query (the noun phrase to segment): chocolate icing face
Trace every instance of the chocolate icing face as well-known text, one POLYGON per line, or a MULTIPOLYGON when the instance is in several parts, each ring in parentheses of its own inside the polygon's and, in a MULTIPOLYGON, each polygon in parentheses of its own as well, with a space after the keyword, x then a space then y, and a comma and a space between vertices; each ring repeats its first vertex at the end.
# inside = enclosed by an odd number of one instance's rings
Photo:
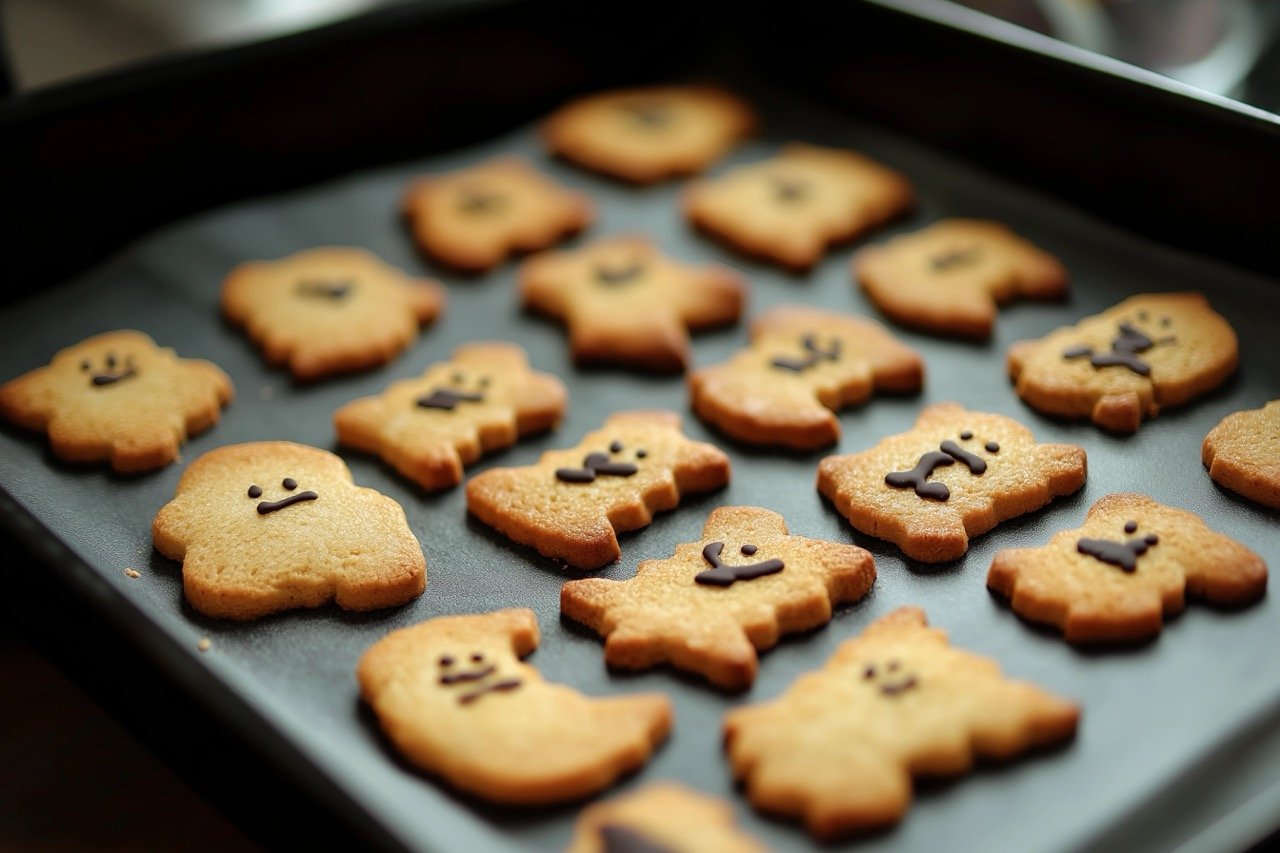
MULTIPOLYGON (((593 483, 598 476, 609 476, 628 477, 637 473, 639 469, 637 465, 627 462, 614 462, 609 455, 621 453, 626 447, 619 441, 615 440, 609 444, 609 453, 593 452, 585 455, 582 468, 557 468, 554 475, 562 482, 577 484, 593 483)), ((634 455, 638 460, 647 457, 647 450, 638 447, 634 455)))
POLYGON ((809 194, 810 190, 809 183, 803 180, 776 175, 771 177, 774 191, 774 201, 786 203, 793 203, 803 201, 809 194))
MULTIPOLYGON (((946 484, 927 480, 937 468, 950 466, 956 462, 964 463, 972 476, 982 476, 988 468, 987 461, 948 439, 941 443, 939 451, 929 451, 922 455, 914 468, 909 471, 894 471, 885 476, 885 483, 894 488, 913 487, 918 497, 946 502, 951 494, 946 484)), ((996 441, 988 441, 984 448, 991 453, 997 453, 1000 448, 996 441)), ((959 436, 962 441, 973 440, 973 431, 965 430, 959 436)))
MULTIPOLYGON (((1097 353, 1089 345, 1075 345, 1064 350, 1063 357, 1067 359, 1089 357, 1091 365, 1096 369, 1114 366, 1122 366, 1141 376, 1149 376, 1151 372, 1150 365, 1138 357, 1138 353, 1144 353, 1157 346, 1176 343, 1176 337, 1168 336, 1155 340, 1127 320, 1119 324, 1118 336, 1112 341, 1111 350, 1107 352, 1097 353)), ((1142 321, 1150 320, 1148 312, 1140 311, 1137 318, 1142 321)), ((1166 328, 1172 323, 1168 316, 1161 318, 1161 325, 1166 328)))
POLYGON ((617 266, 597 265, 594 275, 597 283, 604 286, 617 286, 631 283, 642 277, 645 271, 645 265, 640 261, 634 261, 624 266, 617 266))
POLYGON ((93 372, 93 363, 87 358, 82 360, 80 366, 82 373, 90 374, 90 386, 96 388, 103 388, 137 376, 137 368, 132 354, 126 354, 123 358, 119 358, 112 352, 108 352, 104 359, 104 369, 100 372, 93 372))
MULTIPOLYGON (((1101 561, 1118 567, 1128 573, 1135 572, 1137 564, 1137 558, 1159 543, 1159 537, 1153 533, 1120 542, 1105 539, 1081 538, 1077 544, 1077 551, 1101 561)), ((1131 520, 1124 525, 1124 532, 1130 534, 1135 533, 1138 527, 1137 522, 1131 520)))
POLYGON ((457 210, 464 213, 473 214, 487 214, 495 212, 503 208, 506 203, 505 195, 472 185, 465 185, 460 187, 458 193, 457 210))
POLYGON ((653 841, 635 829, 617 824, 605 824, 598 829, 603 853, 678 853, 671 848, 653 841))
POLYGON ((976 263, 982 256, 982 252, 979 246, 975 245, 953 249, 930 258, 930 268, 936 272, 945 272, 976 263))
POLYGON ((646 102, 633 102, 620 105, 619 109, 626 113, 636 127, 648 130, 664 129, 673 121, 672 111, 669 104, 653 101, 646 102))
POLYGON ((355 283, 352 279, 304 279, 299 281, 295 289, 295 293, 302 298, 338 302, 347 298, 353 291, 355 283))
POLYGON ((440 387, 427 394, 417 397, 414 404, 421 408, 452 411, 462 402, 480 403, 485 401, 485 391, 492 383, 488 376, 480 375, 475 382, 476 390, 472 391, 462 390, 468 378, 461 372, 456 372, 449 378, 453 387, 440 387))
POLYGON ((787 356, 778 356, 771 360, 771 366, 776 368, 793 371, 798 373, 803 372, 823 362, 838 362, 841 354, 842 342, 838 339, 833 339, 825 349, 818 344, 816 335, 812 334, 802 336, 801 345, 808 355, 802 358, 787 356))
MULTIPOLYGON (((309 490, 292 494, 275 501, 260 501, 256 508, 259 515, 266 515, 300 503, 316 500, 318 496, 316 492, 309 490)), ((282 482, 282 487, 287 491, 294 492, 299 484, 292 477, 285 477, 282 482)), ((263 495, 263 489, 254 483, 247 490, 248 498, 257 499, 263 495)))
POLYGON ((890 659, 882 663, 870 662, 863 666, 861 673, 862 680, 877 687, 882 695, 889 697, 897 697, 919 687, 919 678, 915 675, 907 672, 899 659, 890 659))
MULTIPOLYGON (((726 565, 721 558, 725 542, 709 542, 703 549, 702 556, 713 568, 697 574, 694 579, 699 584, 727 587, 740 580, 745 581, 780 572, 786 567, 781 559, 774 558, 743 565, 726 565)), ((742 546, 741 553, 748 557, 754 555, 758 550, 755 545, 749 543, 742 546)))
POLYGON ((465 686, 458 691, 457 702, 462 705, 468 705, 491 693, 508 692, 516 689, 522 685, 522 679, 514 676, 493 678, 497 669, 495 664, 488 662, 483 652, 471 652, 464 662, 447 653, 440 656, 437 661, 439 672, 438 685, 448 688, 456 688, 460 685, 465 686))

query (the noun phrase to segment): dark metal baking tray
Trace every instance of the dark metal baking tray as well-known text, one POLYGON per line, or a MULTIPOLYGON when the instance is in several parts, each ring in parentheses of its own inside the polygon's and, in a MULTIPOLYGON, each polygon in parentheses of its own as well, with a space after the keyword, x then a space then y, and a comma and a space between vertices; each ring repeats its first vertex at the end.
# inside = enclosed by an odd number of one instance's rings
MULTIPOLYGON (((539 37, 557 69, 526 95, 423 145, 431 155, 370 167, 405 153, 340 160, 340 177, 319 181, 322 163, 289 175, 240 176, 244 187, 304 186, 208 211, 150 234, 84 273, 22 296, 0 310, 0 358, 6 379, 43 364, 54 350, 101 330, 136 326, 188 356, 214 359, 233 377, 239 394, 219 425, 186 446, 182 464, 129 479, 54 462, 38 435, 0 429, 0 476, 5 526, 34 559, 12 582, 32 596, 23 609, 71 668, 118 704, 169 723, 164 748, 202 788, 281 844, 333 829, 375 847, 449 850, 557 849, 566 843, 577 807, 509 811, 457 796, 398 761, 357 699, 353 670, 361 651, 391 629, 448 613, 527 605, 537 612, 544 640, 531 659, 547 677, 598 695, 660 689, 677 706, 674 734, 649 765, 617 790, 671 777, 731 799, 747 829, 780 850, 811 847, 800 828, 756 817, 732 788, 718 729, 725 709, 774 696, 879 615, 902 604, 918 604, 962 646, 998 658, 1008 672, 1082 701, 1084 717, 1077 741, 1062 750, 924 789, 900 828, 852 843, 859 849, 1105 850, 1168 849, 1182 842, 1242 847, 1251 828, 1270 827, 1280 733, 1280 622, 1274 596, 1235 614, 1193 606, 1153 644, 1125 651, 1082 653, 1019 621, 984 589, 985 570, 997 549, 1043 543, 1056 530, 1077 525, 1094 499, 1114 491, 1139 491, 1195 512, 1280 566, 1276 515, 1215 488, 1199 464, 1199 441, 1224 414, 1280 396, 1280 369, 1273 338, 1280 297, 1276 280, 1142 237, 921 141, 832 106, 830 87, 778 88, 769 62, 756 62, 747 48, 760 33, 744 32, 695 70, 740 90, 762 110, 764 131, 714 169, 758 159, 791 138, 863 150, 910 175, 920 192, 917 212, 870 239, 881 239, 950 215, 995 217, 1061 257, 1073 274, 1073 293, 1065 304, 1019 304, 1003 311, 990 344, 946 342, 902 331, 928 362, 927 387, 918 397, 878 399, 842 415, 841 452, 855 451, 909 427, 921 405, 942 399, 1018 417, 1043 440, 1076 442, 1088 449, 1091 475, 1083 491, 977 539, 963 561, 935 568, 909 564, 891 547, 853 532, 813 489, 817 455, 775 454, 731 444, 690 416, 682 381, 572 367, 561 328, 516 309, 514 263, 468 279, 434 268, 417 254, 395 214, 401 187, 416 173, 455 168, 495 154, 519 153, 597 200, 601 218, 578 242, 618 232, 645 232, 678 259, 726 262, 744 271, 752 285, 751 312, 792 301, 875 315, 849 278, 847 246, 801 277, 737 256, 689 229, 677 212, 678 184, 632 189, 546 158, 528 121, 568 92, 670 72, 643 60, 652 43, 623 41, 590 66, 561 28, 522 3, 390 20, 402 34, 407 21, 482 45, 484 34, 517 22, 539 37), (623 676, 605 670, 599 641, 559 619, 558 591, 568 571, 504 540, 465 515, 462 489, 426 496, 373 459, 342 450, 358 481, 400 500, 428 558, 429 586, 419 601, 386 613, 353 615, 329 608, 241 625, 206 620, 182 604, 178 566, 152 552, 148 527, 189 460, 221 444, 280 437, 334 449, 330 415, 339 404, 416 373, 466 340, 495 337, 521 342, 536 367, 562 375, 571 390, 570 410, 559 430, 488 458, 470 471, 531 462, 545 449, 571 445, 615 410, 653 406, 683 412, 688 434, 726 447, 734 463, 733 483, 720 493, 694 499, 622 541, 624 558, 601 574, 626 578, 641 559, 668 556, 677 543, 697 539, 708 511, 721 504, 757 504, 782 511, 794 533, 861 544, 875 554, 880 577, 869 599, 840 611, 828 628, 786 641, 763 657, 759 681, 745 695, 729 696, 666 670, 623 676), (1226 386, 1187 408, 1166 412, 1128 439, 1042 417, 1020 404, 1003 375, 1004 348, 1139 292, 1202 289, 1240 333, 1243 367, 1226 386), (448 312, 404 356, 381 370, 301 388, 267 366, 244 336, 218 319, 218 285, 231 265, 323 244, 363 245, 404 269, 435 274, 450 286, 448 312), (229 746, 211 757, 183 749, 208 737, 229 746)), ((696 337, 695 363, 718 362, 745 343, 745 325, 696 337)), ((73 123, 83 108, 73 103, 45 119, 73 123)), ((441 105, 456 80, 430 80, 441 105)), ((129 228, 147 227, 131 207, 129 228)), ((376 42, 366 21, 354 33, 376 42)), ((113 197, 99 186, 99 211, 113 197)))

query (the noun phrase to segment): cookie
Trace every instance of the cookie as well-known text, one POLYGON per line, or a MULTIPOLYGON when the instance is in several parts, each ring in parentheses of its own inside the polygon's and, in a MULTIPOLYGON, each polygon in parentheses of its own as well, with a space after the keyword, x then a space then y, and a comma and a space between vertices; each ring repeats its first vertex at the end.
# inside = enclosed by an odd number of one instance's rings
POLYGON ((859 547, 790 535, 781 514, 756 507, 721 507, 712 512, 704 528, 702 542, 680 544, 671 558, 641 562, 635 577, 623 582, 594 578, 566 582, 561 593, 561 613, 606 637, 605 660, 613 668, 642 669, 665 663, 699 674, 718 686, 736 691, 752 685, 758 669, 757 649, 771 649, 782 635, 815 629, 831 620, 833 605, 858 601, 869 591, 876 577, 872 555, 859 547))
POLYGON ((693 372, 689 381, 692 408, 699 417, 731 437, 747 443, 810 450, 836 443, 842 431, 834 411, 866 401, 875 390, 904 394, 920 390, 925 366, 917 352, 899 342, 876 322, 855 316, 795 306, 773 308, 752 322, 751 345, 726 362, 693 372))
POLYGON ((541 250, 587 227, 594 218, 594 209, 587 196, 563 188, 519 158, 504 156, 455 172, 417 179, 404 195, 403 209, 417 244, 428 256, 462 271, 481 272, 496 266, 513 253, 541 250))
POLYGON ((1069 643, 1088 643, 1147 640, 1161 633, 1163 617, 1182 612, 1187 595, 1218 606, 1241 606, 1258 600, 1266 590, 1267 570, 1263 560, 1245 546, 1208 528, 1198 516, 1135 494, 1113 494, 1100 499, 1089 511, 1082 528, 1057 532, 1046 546, 1005 550, 997 553, 988 574, 987 587, 1008 599, 1014 611, 1027 620, 1057 626, 1069 643))
POLYGON ((545 682, 534 667, 519 661, 538 647, 538 624, 531 609, 510 609, 487 613, 441 617, 390 633, 362 655, 356 673, 363 699, 372 707, 382 728, 396 749, 412 764, 438 776, 459 789, 499 803, 541 805, 576 799, 606 788, 622 775, 642 766, 671 729, 672 711, 669 699, 657 693, 593 699, 565 686, 545 682))
POLYGON ((303 251, 278 261, 245 263, 236 267, 224 282, 221 298, 223 312, 230 321, 245 328, 252 339, 261 346, 270 364, 286 364, 296 380, 309 381, 332 375, 366 370, 389 362, 416 340, 420 326, 433 321, 444 309, 445 290, 435 281, 410 277, 362 249, 329 247, 303 251))
POLYGON ((668 411, 635 411, 611 414, 601 430, 587 434, 575 448, 546 452, 534 466, 490 469, 467 482, 467 508, 473 515, 517 542, 580 569, 596 569, 621 557, 616 533, 647 527, 654 512, 674 508, 684 494, 710 491, 724 486, 730 478, 730 459, 713 445, 689 440, 681 433, 678 415, 668 411))
POLYGON ((636 183, 649 183, 698 172, 724 155, 736 142, 753 131, 756 121, 751 108, 736 96, 712 86, 657 86, 604 92, 578 99, 554 112, 542 127, 542 135, 550 151, 594 171, 636 183))
POLYGON ((1025 403, 1046 414, 1073 419, 1089 418, 1100 427, 1119 433, 1135 433, 1144 417, 1155 416, 1160 409, 1180 405, 1217 387, 1233 373, 1238 363, 1237 337, 1227 321, 1211 309, 1207 300, 1198 293, 1140 294, 1070 327, 1059 328, 1040 340, 1015 343, 1008 351, 1007 369, 1025 403))
POLYGON ((577 250, 545 253, 526 260, 520 270, 520 296, 523 306, 567 323, 574 361, 581 365, 603 364, 629 366, 659 372, 681 372, 689 362, 689 331, 735 323, 741 313, 746 289, 738 273, 718 265, 689 266, 667 259, 648 240, 638 237, 613 237, 577 250))
POLYGON ((566 390, 557 377, 530 369, 524 351, 513 343, 487 342, 458 346, 451 360, 431 365, 420 378, 397 381, 381 394, 352 401, 339 409, 333 417, 340 444, 378 455, 389 465, 428 491, 443 489, 461 483, 463 466, 474 463, 482 454, 513 445, 519 437, 553 428, 565 412, 566 390))
POLYGON ((684 210, 691 223, 745 252, 800 270, 807 270, 820 259, 830 246, 850 240, 912 209, 915 192, 906 177, 856 152, 795 143, 785 146, 775 158, 735 168, 721 176, 692 183, 684 193, 684 210))
POLYGON ((1265 506, 1280 509, 1280 400, 1273 400, 1260 409, 1239 412, 1226 416, 1205 438, 1202 445, 1202 460, 1211 478, 1221 486, 1265 506))
POLYGON ((290 442, 274 441, 224 446, 198 457, 180 477, 175 497, 158 512, 151 526, 155 548, 166 557, 181 562, 185 598, 196 610, 207 616, 246 620, 289 609, 315 607, 334 601, 342 608, 363 611, 399 605, 418 597, 426 587, 425 557, 398 503, 374 490, 354 486, 349 468, 333 453, 290 442))
POLYGON ((995 661, 950 647, 945 632, 928 626, 923 611, 907 606, 875 621, 859 636, 843 643, 820 671, 803 675, 777 700, 730 711, 725 718, 726 747, 735 778, 744 781, 749 802, 763 812, 802 819, 813 836, 826 841, 899 822, 910 805, 913 777, 955 776, 967 772, 976 758, 1008 760, 1032 749, 1070 740, 1077 728, 1079 707, 1028 683, 1003 678, 995 661))
POLYGON ((578 818, 573 839, 566 853, 745 853, 765 853, 766 848, 735 827, 732 807, 721 800, 674 783, 665 782, 650 785, 639 790, 587 808, 578 818))
POLYGON ((1076 492, 1086 481, 1086 453, 1076 445, 1036 443, 1031 432, 1017 421, 1003 416, 969 411, 951 402, 925 407, 910 431, 884 439, 870 449, 856 454, 825 457, 820 464, 816 486, 860 532, 893 542, 911 559, 932 563, 957 559, 966 553, 970 537, 987 532, 1002 521, 1036 510, 1056 497, 1076 492))
POLYGON ((28 429, 47 432, 52 453, 63 460, 80 463, 107 461, 117 473, 138 473, 162 467, 178 458, 180 445, 190 436, 209 428, 219 420, 221 408, 233 398, 233 385, 225 373, 211 362, 177 357, 172 348, 158 348, 152 339, 139 331, 125 330, 99 334, 58 352, 48 364, 0 386, 0 412, 6 419, 28 429))
POLYGON ((1068 274, 1056 258, 1023 239, 998 222, 966 219, 947 219, 913 233, 895 237, 883 245, 864 248, 857 253, 852 264, 855 278, 875 305, 896 323, 932 333, 984 340, 991 335, 998 307, 1019 298, 1043 300, 1060 299, 1067 294, 1068 274))

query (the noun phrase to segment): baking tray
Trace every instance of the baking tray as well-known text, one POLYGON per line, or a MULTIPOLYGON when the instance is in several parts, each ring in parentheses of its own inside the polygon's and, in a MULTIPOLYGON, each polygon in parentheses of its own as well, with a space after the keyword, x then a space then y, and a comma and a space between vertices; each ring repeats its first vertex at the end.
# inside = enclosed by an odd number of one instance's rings
MULTIPOLYGON (((777 849, 810 849, 802 829, 756 816, 733 789, 718 734, 725 709, 774 697, 880 614, 916 603, 962 647, 997 658, 1007 671, 1082 702, 1085 715, 1076 742, 1052 753, 979 771, 957 783, 925 786, 900 827, 850 844, 858 849, 1108 850, 1241 847, 1276 823, 1275 768, 1280 749, 1280 626, 1274 596, 1235 614, 1193 606, 1149 646, 1118 652, 1080 652, 1021 622, 985 591, 985 569, 1000 548, 1040 544, 1058 529, 1077 526, 1091 502, 1112 491, 1139 491, 1195 512, 1280 566, 1276 515, 1215 488, 1199 464, 1200 439, 1227 412, 1257 406, 1280 393, 1274 335, 1277 280, 1146 239, 921 141, 837 108, 838 90, 779 88, 771 71, 728 45, 694 71, 740 90, 762 110, 764 130, 713 171, 761 158, 791 139, 858 148, 908 174, 920 191, 917 212, 871 238, 879 240, 952 214, 998 218, 1066 261, 1074 290, 1066 304, 1018 304, 1003 311, 989 344, 956 343, 900 332, 927 360, 927 387, 915 398, 883 398, 841 414, 844 436, 834 452, 853 452, 909 427, 921 405, 945 399, 1017 417, 1042 440, 1079 443, 1089 451, 1090 477, 1083 491, 976 539, 964 560, 936 568, 907 563, 892 547, 854 532, 813 489, 817 455, 779 454, 733 445, 689 415, 683 381, 572 367, 560 327, 517 310, 514 263, 479 277, 461 278, 423 262, 397 218, 397 200, 408 178, 507 153, 519 153, 598 202, 600 217, 578 243, 619 232, 646 232, 677 259, 731 263, 751 281, 751 313, 792 301, 875 315, 849 278, 847 247, 801 277, 743 258, 692 232, 677 213, 678 184, 632 189, 546 158, 529 120, 570 91, 671 72, 639 61, 635 44, 614 45, 617 61, 565 62, 572 49, 548 39, 562 64, 527 101, 485 118, 487 134, 460 120, 460 136, 422 146, 437 153, 374 167, 343 160, 340 177, 262 175, 263 187, 296 182, 307 186, 224 206, 156 231, 85 272, 12 301, 0 313, 0 358, 7 378, 41 365, 58 348, 105 329, 136 326, 186 356, 212 358, 232 376, 239 394, 219 425, 187 445, 182 463, 135 479, 64 465, 48 457, 41 436, 0 429, 0 480, 6 528, 34 559, 14 580, 33 631, 112 704, 168 723, 162 747, 200 788, 276 843, 342 837, 385 849, 559 850, 568 840, 577 805, 545 810, 499 809, 449 791, 398 761, 359 702, 352 670, 362 650, 390 630, 441 614, 528 605, 537 613, 544 640, 530 660, 548 677, 595 696, 655 690, 670 694, 677 710, 673 736, 646 767, 607 795, 659 779, 678 779, 732 801, 745 828, 777 849), (688 435, 724 446, 735 464, 732 483, 721 492, 687 501, 642 531, 622 537, 623 559, 599 574, 627 578, 641 559, 667 557, 679 542, 697 540, 707 513, 721 504, 755 504, 780 510, 796 534, 861 544, 875 555, 880 576, 871 595, 813 633, 786 640, 762 658, 760 677, 748 693, 730 696, 668 670, 617 676, 603 668, 601 642, 558 617, 559 587, 573 573, 509 542, 466 516, 462 489, 426 496, 371 458, 341 450, 359 482, 398 499, 426 553, 430 583, 422 599, 392 611, 354 616, 330 607, 241 625, 207 620, 182 604, 179 569, 150 549, 149 520, 172 493, 185 464, 208 449, 241 441, 286 438, 336 450, 329 418, 338 405, 416 373, 467 340, 496 337, 521 342, 536 367, 562 376, 570 388, 570 409, 560 429, 487 458, 468 472, 532 462, 543 450, 571 445, 615 410, 644 407, 682 411, 688 435), (1143 291, 1202 289, 1240 333, 1242 370, 1227 385, 1190 407, 1162 414, 1128 439, 1044 418, 1021 404, 1003 375, 1004 348, 1143 291), (246 338, 218 318, 218 288, 231 265, 323 244, 363 245, 404 269, 436 275, 449 285, 449 310, 400 360, 373 372, 300 388, 266 365, 246 338)), ((745 324, 695 337, 695 363, 717 363, 745 343, 745 324)), ((524 3, 482 7, 488 26, 540 20, 524 3)), ((451 7, 432 27, 475 26, 451 7)))

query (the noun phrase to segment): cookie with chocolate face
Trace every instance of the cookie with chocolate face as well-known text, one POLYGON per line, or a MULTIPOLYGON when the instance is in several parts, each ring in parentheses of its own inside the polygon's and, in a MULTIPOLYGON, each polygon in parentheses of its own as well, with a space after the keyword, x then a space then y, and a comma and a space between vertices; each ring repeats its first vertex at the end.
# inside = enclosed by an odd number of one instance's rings
POLYGON ((955 403, 942 403, 924 408, 911 431, 884 439, 869 450, 853 454, 827 457, 820 462, 817 487, 860 532, 893 542, 911 559, 932 563, 958 559, 967 551, 969 538, 986 532, 1003 521, 1038 509, 1057 497, 1075 492, 1085 483, 1086 457, 1084 449, 1074 445, 1036 443, 1031 431, 1013 419, 998 415, 968 411, 955 403))
POLYGON ((349 402, 335 413, 334 422, 340 443, 377 455, 403 475, 430 491, 460 484, 464 465, 474 463, 482 454, 513 445, 520 437, 553 428, 564 414, 567 394, 561 381, 552 375, 530 370, 524 350, 512 343, 488 342, 458 346, 451 360, 431 365, 420 378, 397 381, 381 394, 349 402))
POLYGON ((520 295, 523 306, 563 321, 568 327, 571 349, 577 364, 613 364, 660 372, 682 372, 689 359, 689 331, 735 323, 742 310, 746 288, 738 274, 720 265, 689 266, 666 258, 645 238, 624 236, 605 239, 578 250, 543 253, 526 261, 520 269, 520 295))
POLYGON ((910 806, 913 778, 963 775, 978 758, 1008 760, 1033 749, 1069 740, 1076 732, 1079 707, 1030 683, 1005 679, 993 660, 950 647, 945 632, 928 626, 923 611, 907 606, 872 623, 861 635, 842 644, 821 670, 801 676, 778 700, 729 711, 724 724, 727 752, 735 777, 745 784, 748 799, 761 812, 802 819, 813 836, 826 841, 899 822, 910 806))
POLYGON ((207 616, 246 620, 285 610, 320 606, 334 600, 343 609, 364 611, 402 604, 420 596, 426 584, 425 558, 399 504, 374 490, 355 486, 349 470, 339 457, 326 451, 290 442, 272 441, 225 446, 202 455, 190 465, 179 480, 175 497, 158 512, 152 524, 153 544, 164 556, 182 563, 184 595, 193 608, 207 616))
POLYGON ((859 153, 793 142, 772 159, 734 168, 722 175, 690 184, 684 196, 684 211, 692 224, 745 252, 801 271, 812 267, 832 245, 850 240, 910 210, 914 203, 914 189, 904 176, 859 153))
POLYGON ((150 337, 138 331, 125 330, 99 334, 58 352, 50 363, 0 386, 0 415, 25 428, 47 432, 52 453, 65 461, 83 463, 107 461, 116 472, 135 473, 160 468, 178 458, 180 445, 190 436, 209 428, 219 420, 221 408, 233 398, 233 385, 225 373, 209 361, 179 358, 171 348, 159 348, 150 337))
POLYGON ((245 263, 236 267, 224 282, 221 297, 223 313, 232 323, 244 327, 271 364, 286 364, 296 380, 305 381, 373 368, 391 361, 416 339, 421 326, 434 320, 444 310, 444 290, 437 282, 408 276, 364 249, 328 247, 300 252, 278 261, 245 263))
POLYGON ((699 853, 764 853, 765 848, 736 827, 732 808, 722 800, 673 783, 665 782, 650 785, 639 790, 589 807, 578 818, 573 839, 566 853, 679 853, 684 850, 699 853))
POLYGON ((728 456, 710 444, 689 440, 682 434, 677 414, 661 411, 636 411, 612 414, 600 430, 587 434, 575 448, 546 452, 534 466, 490 469, 472 478, 466 486, 468 511, 515 541, 532 547, 547 557, 562 560, 579 569, 595 569, 620 558, 617 533, 641 528, 650 524, 654 512, 675 508, 684 494, 711 491, 727 484, 731 472, 728 456))
POLYGON ((1228 322, 1213 310, 1201 293, 1140 294, 1070 327, 1059 328, 1040 340, 1015 343, 1008 351, 1007 367, 1019 395, 1027 404, 1046 414, 1069 418, 1090 418, 1095 424, 1118 433, 1135 433, 1144 417, 1152 417, 1165 408, 1181 405, 1221 385, 1234 371, 1238 362, 1237 337, 1228 322))
POLYGON ((696 414, 728 435, 746 443, 810 450, 836 443, 841 433, 837 410, 866 401, 874 391, 909 393, 918 391, 923 383, 924 363, 916 351, 899 342, 878 323, 859 317, 796 306, 771 309, 753 322, 750 346, 724 363, 697 370, 690 377, 691 404, 696 414))
POLYGON ((829 622, 834 605, 861 600, 876 579, 873 557, 857 546, 791 536, 782 517, 773 511, 752 507, 720 507, 707 520, 701 542, 680 544, 671 558, 641 562, 635 577, 622 582, 596 578, 567 582, 561 592, 561 613, 606 637, 605 660, 613 668, 642 669, 665 663, 700 674, 724 689, 745 689, 754 681, 758 667, 757 649, 770 649, 782 635, 814 629, 829 622))
POLYGON ((360 659, 356 673, 363 700, 371 706, 391 743, 408 761, 459 789, 498 803, 541 805, 577 799, 608 787, 619 777, 643 765, 670 730, 673 716, 669 699, 657 693, 593 699, 565 686, 545 682, 534 667, 520 661, 537 647, 540 633, 532 610, 511 609, 487 613, 440 617, 389 634, 369 648, 360 659))
POLYGON ((549 150, 587 168, 634 183, 647 183, 698 172, 720 158, 755 126, 755 115, 745 102, 724 90, 709 86, 659 86, 603 92, 581 98, 557 110, 543 125, 542 133, 549 150))
POLYGON ((1018 299, 1062 299, 1067 293, 1068 275, 1059 260, 1019 237, 999 222, 949 218, 912 233, 895 237, 883 245, 860 249, 853 261, 854 276, 875 305, 896 323, 936 334, 982 339, 990 337, 998 307, 1018 299))
POLYGON ((987 587, 1008 599, 1014 611, 1026 619, 1059 627, 1067 641, 1079 644, 1145 640, 1160 634, 1164 617, 1182 612, 1187 596, 1215 605, 1235 607, 1255 602, 1266 592, 1267 568, 1261 557, 1238 542, 1211 530, 1193 513, 1163 505, 1139 494, 1112 494, 1093 504, 1081 528, 1059 532, 1044 547, 1003 550, 996 555, 988 574, 987 587))
POLYGON ((594 218, 594 207, 585 195, 567 190, 517 157, 502 157, 450 173, 419 178, 407 189, 402 207, 418 246, 430 257, 462 271, 481 272, 499 264, 513 253, 541 250, 587 227, 594 218))
POLYGON ((1221 486, 1262 505, 1280 509, 1280 400, 1273 400, 1261 408, 1227 415, 1205 438, 1202 445, 1202 460, 1211 478, 1221 486))

